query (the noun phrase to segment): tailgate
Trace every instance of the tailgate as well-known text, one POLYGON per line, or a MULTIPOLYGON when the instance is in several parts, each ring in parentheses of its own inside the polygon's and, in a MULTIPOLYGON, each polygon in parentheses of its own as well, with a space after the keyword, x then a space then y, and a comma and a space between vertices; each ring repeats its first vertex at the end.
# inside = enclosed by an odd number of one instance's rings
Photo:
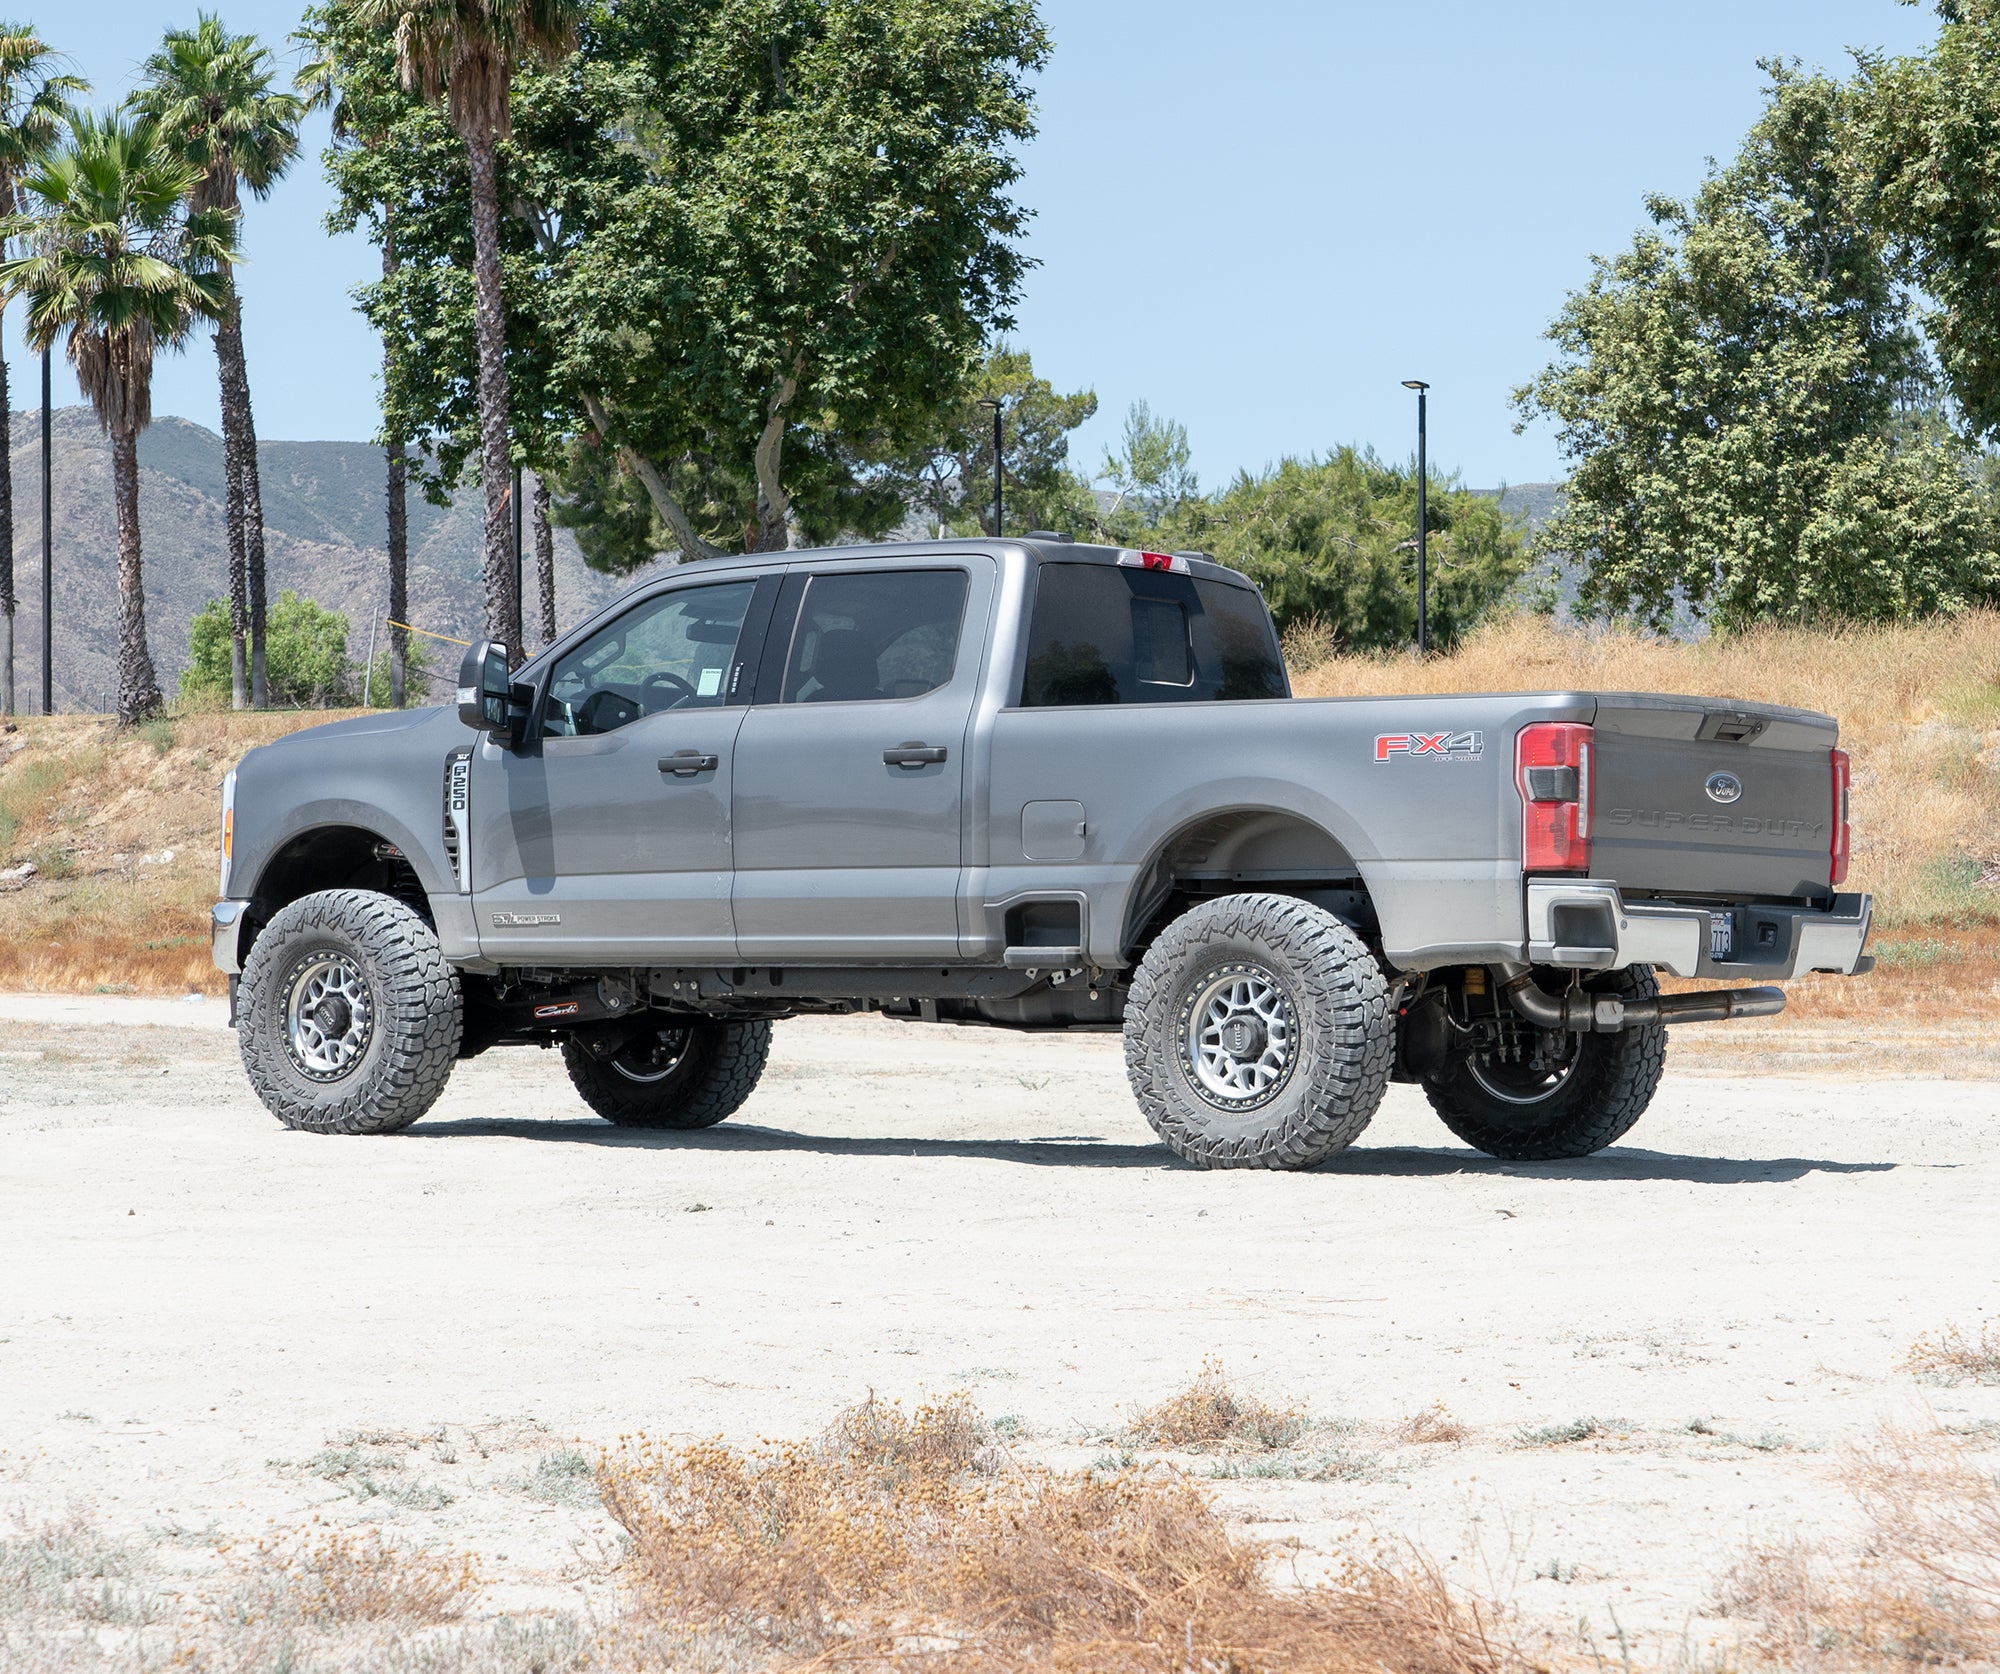
POLYGON ((1837 741, 1837 722, 1816 712, 1714 699, 1608 693, 1598 698, 1594 735, 1594 786, 1590 876, 1616 881, 1626 891, 1733 896, 1823 896, 1829 889, 1834 813, 1832 750, 1837 741))

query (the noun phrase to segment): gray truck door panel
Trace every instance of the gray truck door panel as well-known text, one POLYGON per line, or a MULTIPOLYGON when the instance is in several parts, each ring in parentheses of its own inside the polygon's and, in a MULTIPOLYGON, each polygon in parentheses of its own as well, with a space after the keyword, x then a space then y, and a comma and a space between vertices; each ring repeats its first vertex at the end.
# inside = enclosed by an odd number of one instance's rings
POLYGON ((733 907, 739 956, 746 961, 956 958, 959 951, 965 740, 979 680, 997 566, 977 555, 893 568, 806 572, 803 596, 789 624, 781 607, 770 650, 786 662, 776 688, 760 683, 759 695, 776 697, 749 709, 737 742, 732 806, 735 864, 733 907), (940 610, 957 596, 955 645, 943 645, 940 610), (897 695, 942 676, 931 689, 897 695))
POLYGON ((730 900, 732 779, 754 644, 776 582, 751 599, 756 577, 740 577, 644 599, 559 661, 542 691, 536 734, 512 751, 484 741, 474 756, 472 795, 474 897, 483 954, 511 963, 542 958, 607 963, 732 959, 736 947, 730 900))

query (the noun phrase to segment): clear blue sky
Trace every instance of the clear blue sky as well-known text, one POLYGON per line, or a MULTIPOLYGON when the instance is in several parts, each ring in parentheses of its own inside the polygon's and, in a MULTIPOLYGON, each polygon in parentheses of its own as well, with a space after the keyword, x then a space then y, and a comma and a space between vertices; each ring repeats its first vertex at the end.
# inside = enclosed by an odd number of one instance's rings
MULTIPOLYGON (((1758 57, 1784 55, 1839 69, 1850 45, 1919 50, 1935 28, 1931 9, 1878 0, 1677 0, 1671 7, 1588 0, 1435 0, 1421 7, 1333 0, 1042 0, 1056 50, 1041 84, 1040 135, 1027 153, 1022 199, 1037 212, 1018 338, 1062 388, 1095 387, 1102 414, 1082 435, 1076 463, 1094 470, 1130 402, 1142 398, 1187 424, 1203 482, 1350 440, 1406 456, 1415 424, 1403 377, 1431 380, 1431 458, 1478 486, 1555 477, 1561 466, 1546 428, 1514 436, 1506 398, 1545 358, 1540 334, 1566 292, 1587 277, 1589 255, 1618 249, 1640 222, 1643 192, 1691 190, 1708 156, 1728 156, 1758 107, 1758 57)), ((310 135, 310 157, 247 222, 246 333, 260 432, 270 438, 367 438, 375 424, 377 345, 353 311, 346 290, 379 270, 371 247, 321 230, 327 195, 316 165, 324 125, 310 135)), ((192 21, 194 0, 64 0, 29 12, 107 98, 121 95, 164 26, 192 21)), ((155 410, 217 424, 212 352, 203 344, 160 368, 155 410)), ((280 42, 297 21, 298 0, 218 0, 227 23, 280 42)), ((7 339, 17 407, 38 400, 11 315, 7 339)), ((59 371, 58 403, 76 397, 59 371)))

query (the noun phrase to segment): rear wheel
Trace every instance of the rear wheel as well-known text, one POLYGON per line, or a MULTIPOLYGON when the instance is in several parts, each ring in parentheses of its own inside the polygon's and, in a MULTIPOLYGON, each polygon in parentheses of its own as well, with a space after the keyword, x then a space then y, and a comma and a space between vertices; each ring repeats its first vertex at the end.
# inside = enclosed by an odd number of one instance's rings
POLYGON ((1385 1091, 1393 1053, 1394 1021, 1381 968, 1351 927, 1320 907, 1288 897, 1244 894, 1205 902, 1171 923, 1148 950, 1135 975, 1125 1021, 1125 1053, 1131 1088, 1150 1124, 1176 1155, 1206 1168, 1308 1168, 1350 1144, 1372 1117, 1385 1091))
POLYGON ((739 1109, 757 1085, 768 1059, 772 1025, 767 1021, 723 1021, 695 1019, 669 1027, 654 1027, 627 1039, 575 1035, 563 1042, 563 1057, 575 1089, 595 1113, 618 1126, 657 1129, 698 1129, 719 1123, 739 1109))
MULTIPOLYGON (((1427 1097, 1448 1128, 1467 1144, 1501 1159, 1521 1161, 1577 1158, 1605 1148, 1627 1133, 1651 1103, 1664 1069, 1666 1026, 1649 1024, 1610 1034, 1541 1030, 1510 1014, 1496 1046, 1457 1055, 1441 1073, 1424 1081, 1427 1097)), ((1650 968, 1634 967, 1586 982, 1586 991, 1627 1000, 1656 998, 1659 984, 1650 968)))

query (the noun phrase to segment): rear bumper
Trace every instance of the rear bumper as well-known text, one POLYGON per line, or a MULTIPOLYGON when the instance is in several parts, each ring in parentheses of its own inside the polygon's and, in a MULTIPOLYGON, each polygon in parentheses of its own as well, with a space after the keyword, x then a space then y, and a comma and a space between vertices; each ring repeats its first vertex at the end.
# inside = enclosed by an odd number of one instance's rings
POLYGON ((241 971, 241 954, 240 939, 245 917, 251 904, 248 900, 221 900, 211 908, 211 946, 213 962, 218 970, 226 974, 235 975, 241 971))
POLYGON ((1864 951, 1872 914, 1872 898, 1864 894, 1837 894, 1830 909, 1758 905, 1715 907, 1656 901, 1626 903, 1616 883, 1610 881, 1531 879, 1527 884, 1528 958, 1534 964, 1585 969, 1614 969, 1632 965, 1653 965, 1681 977, 1773 979, 1814 971, 1859 975, 1874 965, 1864 951), (1713 957, 1719 946, 1728 948, 1724 958, 1713 957))

